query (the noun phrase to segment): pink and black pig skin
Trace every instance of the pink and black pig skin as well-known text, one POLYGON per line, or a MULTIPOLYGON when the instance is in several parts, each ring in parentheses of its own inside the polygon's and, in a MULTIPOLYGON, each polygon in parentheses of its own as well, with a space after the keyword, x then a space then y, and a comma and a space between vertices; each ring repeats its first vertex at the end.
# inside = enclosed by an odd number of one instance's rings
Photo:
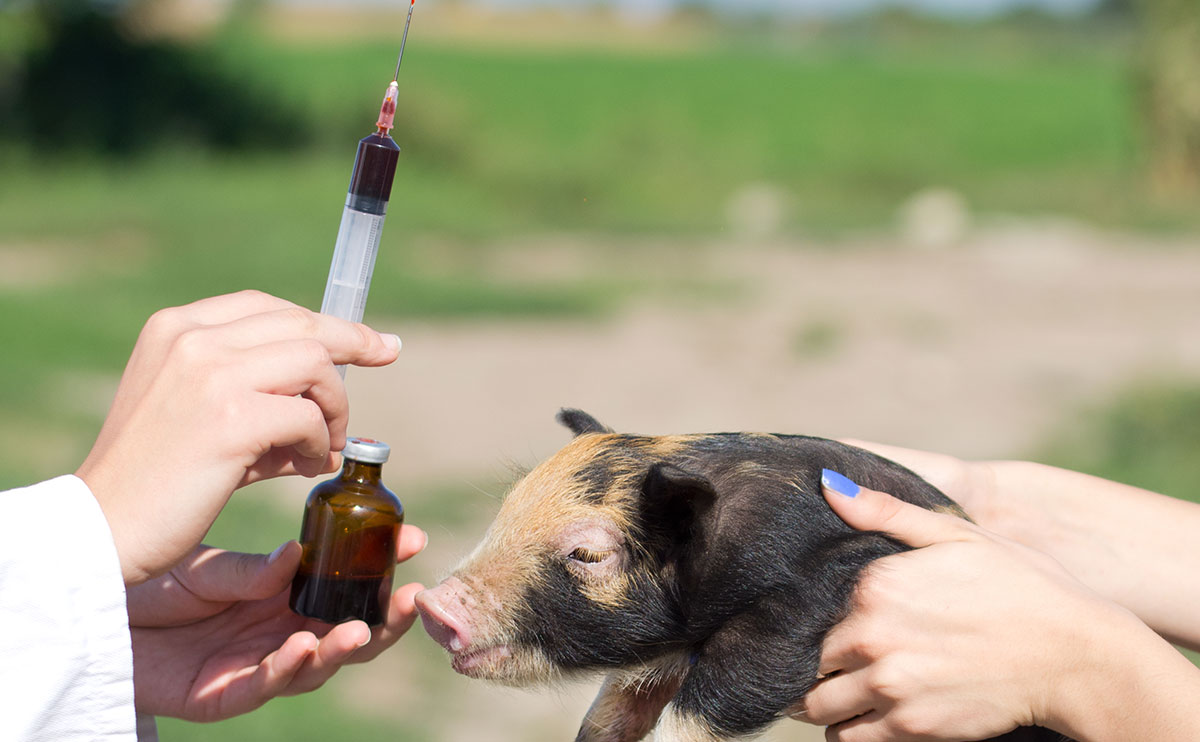
MULTIPOLYGON (((580 742, 635 742, 653 731, 658 742, 698 742, 752 737, 797 704, 815 681, 823 636, 845 615, 860 572, 872 560, 908 548, 882 534, 852 531, 828 508, 820 493, 821 468, 835 469, 863 485, 929 508, 963 514, 957 505, 911 471, 865 451, 813 437, 741 433, 655 437, 615 434, 579 410, 562 410, 558 419, 577 435, 571 443, 525 476, 511 491, 481 543, 447 579, 415 598, 427 632, 450 652, 456 672, 518 686, 546 682, 586 673, 608 674, 577 735, 580 742)), ((1021 729, 997 740, 1060 740, 1043 729, 1021 729)))

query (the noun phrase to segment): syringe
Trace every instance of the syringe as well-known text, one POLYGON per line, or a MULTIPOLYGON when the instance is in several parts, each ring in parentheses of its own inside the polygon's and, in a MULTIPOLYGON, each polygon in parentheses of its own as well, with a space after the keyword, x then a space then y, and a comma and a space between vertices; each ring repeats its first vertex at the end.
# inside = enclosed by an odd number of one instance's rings
MULTIPOLYGON (((393 127, 398 89, 397 79, 416 0, 411 0, 394 78, 387 88, 376 124, 377 131, 359 141, 346 200, 321 309, 322 313, 354 322, 362 320, 400 149, 388 133, 393 127)), ((339 366, 339 372, 344 376, 345 366, 339 366)))

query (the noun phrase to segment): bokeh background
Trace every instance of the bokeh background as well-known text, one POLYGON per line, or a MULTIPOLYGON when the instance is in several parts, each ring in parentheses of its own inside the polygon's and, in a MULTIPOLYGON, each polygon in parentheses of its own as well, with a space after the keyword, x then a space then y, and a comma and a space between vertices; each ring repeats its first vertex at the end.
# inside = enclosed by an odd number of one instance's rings
MULTIPOLYGON (((836 2, 419 0, 404 66, 396 137, 403 150, 367 313, 371 323, 405 338, 401 359, 389 369, 349 371, 353 431, 392 443, 386 478, 433 540, 427 552, 399 569, 398 580, 434 582, 481 536, 516 468, 534 464, 568 440, 552 416, 563 405, 584 407, 617 430, 657 433, 744 429, 861 437, 981 458, 1034 457, 1197 500, 1200 468, 1200 7, 1193 0, 836 2)), ((141 324, 157 308, 253 286, 315 308, 319 306, 356 140, 368 133, 391 72, 406 4, 192 0, 9 0, 0 11, 0 485, 12 486, 74 470, 89 449, 141 324)), ((348 669, 314 695, 275 701, 247 717, 210 726, 161 720, 163 740, 569 740, 596 683, 524 694, 455 677, 440 650, 417 629, 378 662, 348 669)), ((208 537, 216 546, 267 551, 296 534, 308 480, 264 483, 237 494, 208 537)), ((817 740, 820 733, 791 722, 772 731, 770 740, 817 740)))

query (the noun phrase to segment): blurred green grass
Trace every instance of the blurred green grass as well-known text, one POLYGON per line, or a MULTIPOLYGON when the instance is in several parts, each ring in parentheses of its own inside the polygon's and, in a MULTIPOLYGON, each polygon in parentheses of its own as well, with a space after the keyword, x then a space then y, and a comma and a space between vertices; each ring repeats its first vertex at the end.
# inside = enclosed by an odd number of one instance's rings
MULTIPOLYGON (((751 184, 768 183, 784 199, 785 235, 825 234, 889 226, 905 197, 931 184, 956 189, 981 213, 1062 213, 1120 227, 1186 222, 1182 214, 1155 205, 1140 187, 1131 62, 1120 36, 1058 30, 1048 36, 951 28, 894 39, 848 33, 811 40, 731 36, 684 51, 532 49, 455 45, 414 39, 404 71, 397 136, 403 151, 382 246, 371 310, 385 316, 523 317, 601 314, 641 288, 627 280, 522 281, 475 270, 469 256, 502 236, 551 232, 709 236, 726 232, 729 199, 751 184), (446 271, 409 248, 430 235, 466 256, 446 271)), ((0 249, 20 248, 57 263, 53 281, 0 291, 6 361, 0 373, 0 406, 16 416, 37 414, 57 391, 51 370, 118 372, 138 326, 157 308, 251 286, 312 306, 318 305, 356 139, 368 133, 396 45, 391 38, 287 42, 270 37, 252 22, 238 22, 199 46, 197 53, 254 89, 270 88, 305 114, 306 147, 235 154, 201 149, 182 132, 173 144, 127 160, 74 151, 32 152, 11 142, 0 149, 0 249)), ((20 16, 2 14, 0 38, 20 43, 20 16)))
MULTIPOLYGON (((647 52, 493 49, 425 43, 413 46, 404 71, 396 136, 403 149, 392 211, 400 213, 405 229, 478 237, 540 230, 718 232, 725 229, 724 208, 729 197, 747 183, 769 182, 783 189, 795 204, 786 230, 805 234, 889 223, 898 204, 914 191, 932 185, 955 188, 984 213, 1059 212, 1110 224, 1144 224, 1165 218, 1141 192, 1132 63, 1109 39, 1090 47, 975 48, 949 33, 940 45, 871 47, 850 39, 784 48, 731 43, 671 54, 647 52)), ((65 219, 65 227, 94 217, 94 204, 79 203, 80 189, 98 181, 129 184, 127 214, 202 195, 215 199, 214 209, 235 198, 252 212, 229 215, 245 218, 267 214, 272 228, 302 213, 325 218, 344 188, 354 141, 369 132, 395 41, 285 43, 242 29, 221 35, 205 53, 232 75, 272 89, 305 111, 316 141, 308 150, 232 160, 205 153, 166 153, 163 161, 105 164, 9 154, 10 184, 54 182, 77 215, 45 214, 45 189, 11 188, 4 201, 25 218, 12 224, 23 232, 65 219)))
MULTIPOLYGON (((1158 218, 1139 192, 1136 101, 1132 91, 1132 63, 1117 41, 1102 37, 1091 47, 1050 43, 974 46, 971 37, 945 32, 938 43, 866 45, 851 37, 785 47, 731 42, 685 52, 531 50, 414 45, 404 71, 397 136, 405 150, 404 181, 422 189, 435 172, 434 190, 453 183, 453 195, 472 196, 470 213, 425 208, 415 218, 421 227, 491 235, 497 230, 722 231, 726 199, 746 183, 768 181, 790 194, 795 205, 788 231, 827 231, 889 223, 897 205, 914 191, 934 184, 957 189, 984 212, 1062 212, 1107 223, 1138 223, 1158 218)), ((391 57, 392 41, 298 46, 237 35, 224 42, 223 55, 240 69, 253 69, 314 113, 322 140, 352 140, 377 104, 380 65, 391 57)))
POLYGON ((1200 387, 1193 382, 1170 380, 1142 381, 1124 391, 1114 400, 1083 412, 1045 445, 1036 456, 1037 460, 1143 488, 1200 504, 1200 387))
POLYGON ((394 742, 405 742, 429 739, 429 735, 423 731, 422 721, 419 717, 403 724, 380 720, 369 715, 348 710, 332 688, 323 688, 301 696, 274 699, 257 711, 229 720, 207 724, 199 724, 168 718, 157 719, 160 738, 174 742, 206 742, 210 740, 293 740, 297 742, 322 742, 326 740, 390 740, 394 742))

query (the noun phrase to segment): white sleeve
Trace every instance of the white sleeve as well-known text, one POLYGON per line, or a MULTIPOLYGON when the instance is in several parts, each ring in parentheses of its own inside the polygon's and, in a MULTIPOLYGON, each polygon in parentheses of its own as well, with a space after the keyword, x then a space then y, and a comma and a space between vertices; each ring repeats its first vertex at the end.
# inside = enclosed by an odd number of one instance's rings
POLYGON ((108 523, 87 485, 75 476, 64 476, 30 487, 0 492, 0 739, 27 742, 136 742, 136 731, 131 643, 122 573, 108 523))

